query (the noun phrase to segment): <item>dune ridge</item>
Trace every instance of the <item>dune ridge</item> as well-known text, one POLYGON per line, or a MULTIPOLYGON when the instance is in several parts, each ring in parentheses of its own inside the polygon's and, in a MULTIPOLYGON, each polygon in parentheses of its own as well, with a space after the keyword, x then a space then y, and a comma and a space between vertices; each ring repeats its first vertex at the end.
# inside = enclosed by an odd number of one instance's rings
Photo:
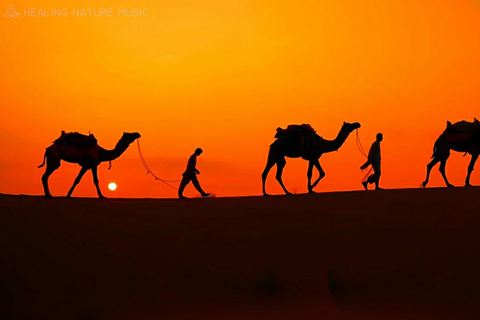
POLYGON ((417 189, 324 193, 309 195, 178 200, 174 199, 111 199, 61 198, 47 199, 43 197, 0 195, 0 316, 6 319, 244 319, 478 319, 480 315, 479 292, 480 253, 478 206, 479 188, 431 188, 417 189))

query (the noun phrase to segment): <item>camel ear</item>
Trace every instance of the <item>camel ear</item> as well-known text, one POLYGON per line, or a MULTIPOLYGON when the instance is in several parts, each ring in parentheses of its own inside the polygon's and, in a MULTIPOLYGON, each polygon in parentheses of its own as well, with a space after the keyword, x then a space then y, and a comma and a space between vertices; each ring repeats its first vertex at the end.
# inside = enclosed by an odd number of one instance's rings
POLYGON ((346 123, 344 120, 343 124, 345 125, 346 123))
POLYGON ((447 127, 451 127, 452 125, 453 124, 449 121, 447 121, 447 127))
POLYGON ((475 118, 474 119, 474 123, 480 123, 480 121, 475 118))

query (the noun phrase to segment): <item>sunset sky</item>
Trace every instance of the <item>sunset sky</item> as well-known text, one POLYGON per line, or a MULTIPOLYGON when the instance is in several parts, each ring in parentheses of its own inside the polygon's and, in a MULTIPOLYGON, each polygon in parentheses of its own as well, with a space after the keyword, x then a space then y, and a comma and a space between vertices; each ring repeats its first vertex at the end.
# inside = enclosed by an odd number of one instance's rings
MULTIPOLYGON (((294 124, 309 123, 326 139, 334 139, 343 122, 360 122, 359 136, 367 152, 377 132, 383 132, 381 186, 385 188, 420 188, 437 137, 444 130, 447 120, 454 122, 480 117, 480 0, 347 0, 283 1, 191 0, 79 1, 74 2, 11 0, 19 17, 6 18, 9 2, 0 6, 0 142, 0 193, 42 195, 43 191, 40 179, 45 169, 36 168, 42 163, 45 150, 63 131, 93 132, 103 148, 112 149, 123 132, 139 132, 142 151, 150 167, 157 176, 169 180, 180 179, 189 157, 198 146, 205 151, 198 159, 199 179, 205 191, 221 196, 261 195, 261 175, 276 128, 294 124), (75 16, 73 10, 110 8, 113 16, 75 16), (53 9, 65 9, 66 16, 33 16, 25 13, 43 11, 50 15, 53 9), (147 15, 131 16, 119 14, 120 10, 134 8, 147 15)), ((108 169, 108 163, 100 164, 99 175, 102 190, 106 197, 172 198, 177 192, 146 174, 135 143, 108 169), (110 181, 118 185, 117 191, 108 191, 110 181)), ((363 189, 360 183, 365 173, 358 169, 365 159, 358 151, 353 133, 340 150, 323 156, 320 161, 327 175, 316 188, 316 192, 363 189)), ((283 180, 290 192, 305 193, 307 161, 288 158, 283 180)), ((64 163, 50 178, 50 190, 54 196, 65 196, 80 168, 77 164, 64 163)), ((452 184, 463 185, 470 156, 453 153, 447 165, 447 173, 452 184)), ((91 175, 87 173, 73 195, 97 197, 91 175)), ((283 193, 275 180, 275 167, 268 177, 267 190, 273 194, 283 193)), ((445 186, 436 166, 432 172, 430 186, 445 186)), ((480 185, 480 173, 478 168, 471 180, 474 185, 480 185)), ((190 184, 184 195, 199 196, 190 184)))

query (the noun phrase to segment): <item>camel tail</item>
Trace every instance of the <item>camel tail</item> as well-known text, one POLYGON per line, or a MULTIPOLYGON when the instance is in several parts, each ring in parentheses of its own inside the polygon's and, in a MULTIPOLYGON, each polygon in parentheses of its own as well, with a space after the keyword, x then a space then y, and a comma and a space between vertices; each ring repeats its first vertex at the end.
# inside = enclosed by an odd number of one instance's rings
POLYGON ((45 152, 43 162, 42 164, 37 167, 40 168, 44 166, 46 161, 47 153, 48 152, 45 152))

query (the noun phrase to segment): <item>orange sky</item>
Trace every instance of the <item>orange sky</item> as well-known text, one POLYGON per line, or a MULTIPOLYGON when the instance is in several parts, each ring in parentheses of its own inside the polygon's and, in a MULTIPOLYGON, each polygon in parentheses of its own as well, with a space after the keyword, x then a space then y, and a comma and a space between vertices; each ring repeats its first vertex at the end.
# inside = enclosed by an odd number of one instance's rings
MULTIPOLYGON (((93 132, 103 148, 112 149, 124 131, 138 131, 143 152, 152 170, 163 179, 179 179, 189 157, 197 146, 205 150, 198 160, 199 178, 204 189, 219 196, 256 195, 261 193, 261 174, 276 127, 296 123, 310 123, 323 138, 334 139, 343 121, 361 122, 360 136, 365 148, 369 148, 377 132, 384 133, 382 183, 385 188, 420 187, 436 138, 445 128, 446 121, 473 120, 480 101, 480 41, 480 2, 476 0, 375 0, 297 1, 293 2, 229 0, 207 1, 189 0, 147 1, 76 1, 74 5, 62 5, 56 0, 14 2, 18 18, 6 18, 8 3, 0 7, 0 100, 1 106, 0 129, 0 193, 25 194, 42 194, 40 165, 45 149, 62 131, 93 132), (112 8, 113 17, 75 17, 72 9, 112 8), (56 8, 67 8, 67 17, 24 16, 25 9, 50 11, 56 8), (146 8, 149 16, 135 17, 118 16, 118 8, 146 8)), ((101 164, 99 171, 101 187, 107 197, 176 197, 176 192, 147 175, 141 164, 135 143, 107 170, 109 164, 101 164), (114 193, 107 189, 108 182, 116 182, 119 188, 114 193)), ((353 134, 338 152, 324 155, 320 161, 327 175, 315 191, 358 190, 364 174, 358 169, 365 159, 357 150, 353 134)), ((283 180, 291 192, 306 193, 306 161, 288 158, 283 180)), ((53 196, 65 195, 79 170, 79 165, 64 163, 49 179, 53 196)), ((452 184, 463 185, 469 158, 455 152, 446 166, 452 184)), ((74 196, 97 196, 89 172, 75 191, 74 196)), ((273 194, 282 192, 271 171, 267 184, 268 191, 273 194)), ((444 186, 437 167, 432 171, 431 186, 444 186)), ((480 184, 480 173, 473 173, 472 184, 480 184)), ((191 196, 198 195, 190 185, 184 194, 191 196)))

